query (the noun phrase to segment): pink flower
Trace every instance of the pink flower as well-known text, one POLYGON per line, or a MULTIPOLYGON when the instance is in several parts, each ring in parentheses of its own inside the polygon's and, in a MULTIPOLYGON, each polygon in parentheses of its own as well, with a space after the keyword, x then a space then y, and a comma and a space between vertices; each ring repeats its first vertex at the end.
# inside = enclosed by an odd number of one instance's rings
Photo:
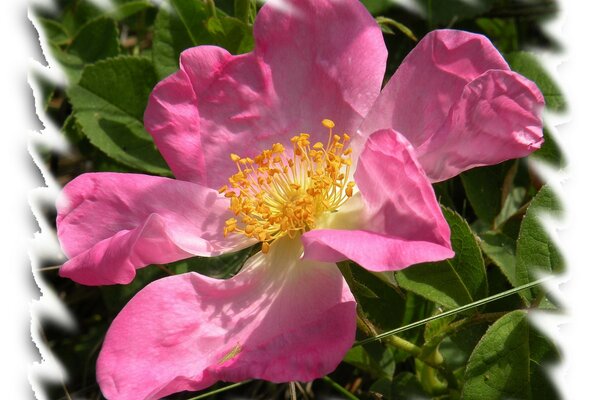
POLYGON ((316 379, 334 370, 355 339, 355 300, 334 262, 349 259, 372 271, 398 270, 417 263, 452 258, 449 229, 439 209, 431 184, 454 176, 467 169, 527 155, 543 143, 540 114, 544 99, 533 83, 513 72, 484 36, 446 29, 428 34, 407 57, 380 94, 387 54, 379 26, 357 0, 288 0, 286 9, 263 5, 255 23, 256 49, 251 53, 235 57, 218 47, 199 46, 181 54, 181 69, 155 86, 145 114, 145 124, 178 180, 135 174, 99 173, 81 175, 66 186, 57 221, 59 239, 70 260, 61 268, 60 274, 85 285, 125 284, 134 278, 136 268, 198 256, 215 256, 264 241, 263 250, 251 258, 234 278, 222 281, 191 273, 173 276, 150 283, 127 304, 111 325, 98 360, 97 377, 104 395, 111 399, 157 399, 174 392, 204 389, 219 380, 236 381, 253 378, 278 382, 316 379))

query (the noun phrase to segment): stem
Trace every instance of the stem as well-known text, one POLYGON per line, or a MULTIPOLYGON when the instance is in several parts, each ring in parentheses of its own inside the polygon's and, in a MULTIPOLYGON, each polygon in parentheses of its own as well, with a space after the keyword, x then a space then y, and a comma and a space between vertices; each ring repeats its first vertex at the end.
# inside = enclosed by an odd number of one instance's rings
POLYGON ((188 400, 197 400, 206 398, 214 395, 220 393, 224 392, 229 390, 243 385, 252 381, 250 380, 240 382, 236 383, 217 389, 206 393, 204 393, 195 397, 187 399, 188 400))
POLYGON ((348 399, 353 400, 360 400, 359 398, 355 396, 350 392, 327 376, 324 376, 322 379, 330 385, 336 390, 340 393, 346 396, 348 399))
MULTIPOLYGON (((444 377, 451 388, 458 388, 458 383, 456 379, 445 363, 439 352, 432 353, 426 351, 424 352, 422 348, 396 335, 393 335, 386 338, 386 342, 390 345, 408 353, 420 361, 425 364, 425 368, 438 370, 444 377)), ((376 335, 377 332, 370 322, 359 312, 358 327, 366 334, 370 336, 376 335)))
POLYGON ((395 335, 394 335, 387 338, 387 343, 395 347, 408 353, 417 358, 421 356, 422 350, 420 347, 400 337, 395 335))
POLYGON ((441 384, 435 377, 434 370, 439 371, 446 380, 449 386, 453 388, 458 388, 458 383, 454 375, 448 368, 439 352, 432 353, 424 352, 422 348, 400 337, 394 335, 387 338, 386 342, 391 345, 399 349, 407 352, 423 363, 425 366, 424 370, 430 370, 428 373, 428 377, 430 384, 437 382, 435 386, 431 386, 439 389, 441 384))
POLYGON ((553 276, 549 276, 530 283, 497 294, 471 303, 433 316, 421 320, 377 335, 354 343, 354 347, 375 341, 379 341, 384 338, 424 325, 434 320, 463 312, 511 295, 519 292, 539 285, 554 278, 553 276))

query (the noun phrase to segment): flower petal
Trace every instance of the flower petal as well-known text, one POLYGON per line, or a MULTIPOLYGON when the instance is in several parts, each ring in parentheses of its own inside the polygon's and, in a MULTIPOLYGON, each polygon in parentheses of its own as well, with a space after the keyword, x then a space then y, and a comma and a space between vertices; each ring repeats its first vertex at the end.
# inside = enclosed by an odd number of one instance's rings
POLYGON ((213 190, 191 183, 159 177, 135 174, 103 173, 89 173, 78 177, 64 187, 63 196, 57 204, 58 214, 57 220, 58 236, 64 251, 71 258, 60 270, 61 276, 68 277, 82 284, 97 285, 130 282, 135 275, 135 269, 154 263, 162 264, 197 255, 204 256, 216 255, 246 247, 252 243, 236 235, 223 238, 224 221, 229 218, 228 201, 213 190))
POLYGON ((351 259, 367 269, 377 271, 398 270, 417 263, 442 260, 454 256, 450 242, 450 231, 437 202, 431 184, 414 158, 412 147, 399 133, 389 129, 376 132, 369 137, 361 154, 354 177, 365 205, 361 229, 355 230, 345 230, 327 229, 310 231, 302 235, 305 252, 305 258, 331 262, 351 259))
POLYGON ((270 3, 261 8, 255 24, 256 50, 251 53, 235 57, 216 47, 202 46, 186 50, 181 57, 181 70, 158 84, 151 96, 145 115, 145 124, 172 170, 179 179, 189 180, 214 188, 221 187, 236 170, 229 158, 230 153, 253 157, 276 142, 286 143, 292 136, 302 132, 309 132, 319 140, 326 141, 328 132, 319 124, 324 117, 334 120, 341 132, 354 132, 374 102, 381 87, 387 54, 380 29, 360 1, 285 0, 277 7, 270 3))
POLYGON ((239 274, 229 280, 221 281, 192 273, 165 278, 149 284, 131 300, 114 320, 106 336, 97 364, 97 378, 104 395, 111 399, 157 399, 178 391, 203 389, 219 381, 241 381, 247 379, 263 379, 275 382, 306 381, 318 378, 334 370, 354 341, 356 322, 355 302, 336 265, 298 260, 301 250, 300 242, 283 239, 274 243, 268 255, 257 253, 239 274))
POLYGON ((360 134, 364 137, 380 129, 391 128, 403 134, 416 149, 442 126, 451 107, 460 97, 466 84, 490 69, 509 70, 505 61, 485 36, 456 30, 437 30, 427 34, 407 56, 384 88, 360 129, 360 134))
POLYGON ((404 135, 415 148, 420 163, 432 181, 447 179, 473 166, 494 164, 507 159, 521 157, 536 149, 541 144, 541 120, 539 116, 543 100, 535 84, 515 73, 510 72, 509 66, 487 38, 481 35, 452 30, 437 30, 426 35, 406 58, 384 89, 359 130, 360 138, 365 141, 369 134, 379 129, 392 128, 404 135), (502 150, 490 145, 474 147, 474 141, 485 143, 502 143, 502 150), (479 117, 487 120, 475 121, 479 117))
POLYGON ((442 181, 457 175, 463 171, 478 166, 496 164, 509 159, 523 157, 540 148, 543 140, 541 112, 544 102, 542 94, 534 83, 511 71, 490 70, 465 86, 461 98, 453 105, 443 126, 428 140, 417 149, 418 159, 432 181, 442 181))

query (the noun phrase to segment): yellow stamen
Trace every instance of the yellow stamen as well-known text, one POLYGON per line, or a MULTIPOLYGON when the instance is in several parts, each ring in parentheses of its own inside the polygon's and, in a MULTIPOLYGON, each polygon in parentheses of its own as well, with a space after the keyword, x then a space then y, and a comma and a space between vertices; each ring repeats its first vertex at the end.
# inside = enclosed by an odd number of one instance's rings
POLYGON ((355 183, 349 180, 351 161, 351 149, 347 147, 350 138, 346 133, 341 136, 333 133, 334 122, 325 118, 321 124, 330 130, 327 147, 320 141, 311 146, 310 134, 302 133, 290 139, 291 147, 288 151, 282 143, 276 143, 253 158, 244 158, 232 153, 229 158, 237 165, 238 171, 229 178, 229 183, 218 190, 230 199, 230 209, 236 217, 228 219, 224 228, 224 236, 234 232, 262 241, 262 253, 268 253, 272 241, 284 236, 293 238, 315 227, 319 217, 325 213, 335 211, 353 195, 355 183))
POLYGON ((328 119, 324 119, 323 121, 322 119, 322 125, 330 129, 334 128, 335 126, 334 122, 332 120, 328 119))
POLYGON ((265 254, 267 254, 269 250, 270 246, 268 242, 262 242, 262 246, 261 251, 265 254))

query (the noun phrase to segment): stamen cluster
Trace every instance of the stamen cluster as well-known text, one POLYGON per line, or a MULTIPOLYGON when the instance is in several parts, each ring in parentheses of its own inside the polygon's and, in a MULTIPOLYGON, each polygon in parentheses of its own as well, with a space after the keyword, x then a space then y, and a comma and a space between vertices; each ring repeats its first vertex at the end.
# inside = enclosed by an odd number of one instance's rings
POLYGON ((231 233, 240 233, 262 242, 262 252, 267 253, 269 249, 269 243, 278 238, 287 235, 292 238, 314 228, 318 219, 323 213, 336 211, 353 193, 355 183, 349 180, 352 150, 348 146, 350 137, 346 134, 340 136, 333 133, 334 122, 326 119, 321 122, 329 131, 329 139, 327 145, 317 142, 311 145, 309 133, 303 133, 290 139, 291 152, 280 143, 273 144, 271 149, 265 150, 254 158, 242 158, 235 154, 231 154, 231 159, 237 166, 238 172, 229 178, 229 184, 218 190, 230 199, 230 208, 236 217, 227 220, 224 229, 225 236, 231 233))

